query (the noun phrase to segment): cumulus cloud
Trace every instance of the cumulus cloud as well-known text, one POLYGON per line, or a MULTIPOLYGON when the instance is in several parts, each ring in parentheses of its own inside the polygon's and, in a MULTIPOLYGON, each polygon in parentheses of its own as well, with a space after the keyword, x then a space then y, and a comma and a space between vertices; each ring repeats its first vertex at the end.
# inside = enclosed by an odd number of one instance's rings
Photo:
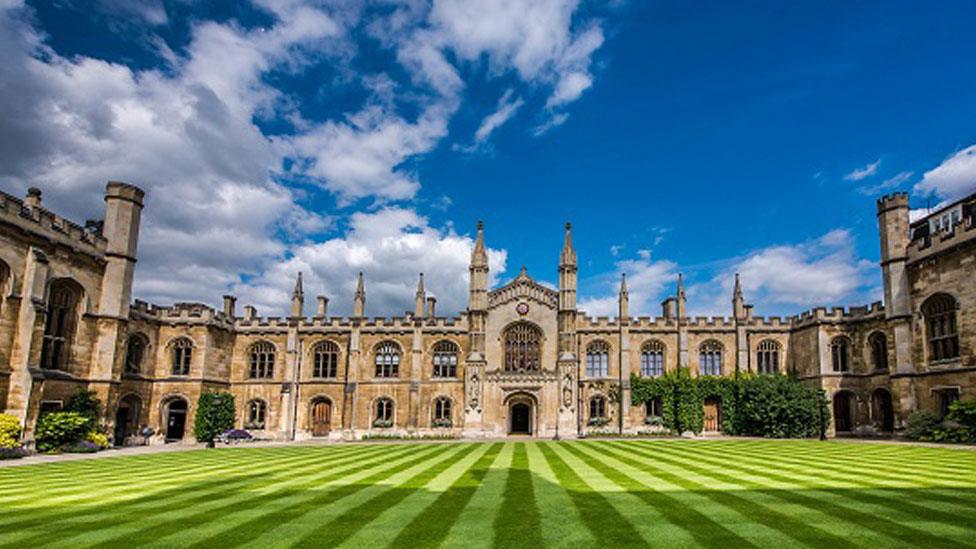
MULTIPOLYGON (((401 314, 413 309, 418 273, 424 272, 427 293, 438 298, 438 314, 455 314, 466 309, 468 294, 468 266, 474 242, 470 236, 457 234, 452 228, 439 229, 431 226, 427 218, 410 209, 390 207, 369 213, 359 212, 351 217, 348 229, 343 236, 316 243, 310 243, 293 247, 291 259, 273 265, 253 281, 238 288, 242 299, 272 311, 284 311, 290 299, 290 292, 297 272, 303 272, 306 296, 320 294, 330 296, 330 310, 337 314, 351 314, 357 273, 364 272, 367 300, 367 313, 373 315, 401 314)), ((488 249, 491 284, 496 284, 505 267, 507 255, 504 250, 488 249)))
POLYGON ((949 156, 940 165, 924 174, 922 180, 914 186, 913 191, 918 194, 925 196, 934 195, 946 201, 958 199, 976 190, 976 145, 972 145, 949 156))
POLYGON ((616 316, 618 312, 618 295, 621 275, 626 273, 629 299, 629 308, 631 316, 646 315, 658 315, 660 311, 659 304, 661 296, 665 289, 673 286, 677 277, 677 264, 667 260, 652 260, 650 253, 643 249, 635 259, 628 259, 615 262, 615 272, 603 274, 597 277, 598 284, 604 287, 606 292, 601 296, 592 296, 580 300, 579 308, 590 316, 616 316))
POLYGON ((860 181, 876 174, 881 163, 881 159, 878 160, 863 167, 854 170, 844 176, 844 179, 850 181, 860 181))

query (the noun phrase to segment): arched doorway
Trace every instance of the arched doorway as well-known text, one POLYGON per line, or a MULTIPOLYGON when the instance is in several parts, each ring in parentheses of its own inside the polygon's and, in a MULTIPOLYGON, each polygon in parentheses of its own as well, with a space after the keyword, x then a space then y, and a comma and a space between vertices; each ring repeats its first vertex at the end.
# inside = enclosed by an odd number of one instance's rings
POLYGON ((510 408, 510 434, 521 434, 528 435, 532 434, 531 406, 525 402, 514 402, 510 408))
POLYGON ((852 399, 853 395, 847 391, 840 391, 835 394, 833 400, 833 407, 835 432, 840 433, 846 433, 851 432, 853 425, 853 419, 852 414, 853 410, 852 403, 852 399))
POLYGON ((894 431, 894 418, 891 394, 885 388, 877 388, 872 395, 872 418, 878 431, 889 433, 894 431))
POLYGON ((328 399, 322 398, 314 399, 311 405, 310 415, 310 419, 312 435, 317 437, 322 436, 326 436, 330 433, 331 427, 332 405, 328 399))
POLYGON ((703 431, 715 433, 721 432, 721 400, 716 397, 709 397, 704 399, 703 408, 703 431))
POLYGON ((139 433, 138 432, 141 410, 141 400, 137 395, 131 394, 124 397, 119 403, 115 418, 114 443, 117 446, 123 446, 126 439, 139 433))
POLYGON ((166 404, 165 413, 166 423, 165 421, 166 431, 165 438, 167 442, 173 442, 182 440, 185 435, 185 431, 188 406, 187 401, 178 397, 170 401, 166 404))

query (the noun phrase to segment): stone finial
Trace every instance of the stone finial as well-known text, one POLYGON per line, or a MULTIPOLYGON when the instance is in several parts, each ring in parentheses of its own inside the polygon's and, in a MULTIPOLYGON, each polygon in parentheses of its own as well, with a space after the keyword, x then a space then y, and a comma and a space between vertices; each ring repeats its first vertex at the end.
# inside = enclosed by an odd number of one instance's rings
POLYGON ((477 227, 477 236, 471 259, 471 267, 488 267, 488 259, 484 241, 484 227, 483 222, 479 220, 477 227))
POLYGON ((414 317, 419 319, 424 317, 425 296, 424 279, 423 273, 420 273, 415 299, 415 306, 414 317))
POLYGON ((618 303, 619 307, 618 314, 619 318, 623 321, 629 317, 629 296, 626 281, 626 274, 622 273, 620 289, 619 288, 618 303))
POLYGON ((677 303, 676 312, 678 318, 686 318, 686 298, 684 281, 683 277, 683 273, 679 273, 677 287, 677 298, 676 296, 677 303))
POLYGON ((739 273, 735 273, 735 278, 732 304, 733 302, 733 316, 737 319, 743 319, 746 315, 745 305, 739 273))
POLYGON ((564 245, 560 255, 560 266, 575 266, 577 262, 577 258, 572 243, 572 224, 568 222, 565 224, 564 241, 564 245))
POLYGON ((303 316, 304 294, 303 290, 302 273, 298 272, 292 296, 291 309, 291 317, 295 318, 303 316))
POLYGON ((363 273, 361 271, 358 275, 357 287, 354 298, 354 316, 361 319, 364 315, 366 294, 365 294, 363 273))

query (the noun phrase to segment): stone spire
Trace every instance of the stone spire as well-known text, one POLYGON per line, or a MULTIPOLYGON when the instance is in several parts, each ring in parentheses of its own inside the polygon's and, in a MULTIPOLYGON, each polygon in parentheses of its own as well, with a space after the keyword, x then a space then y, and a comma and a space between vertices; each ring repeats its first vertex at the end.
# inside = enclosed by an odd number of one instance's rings
POLYGON ((733 306, 733 312, 734 318, 739 319, 745 318, 746 315, 744 298, 741 285, 739 273, 736 273, 733 294, 733 298, 732 302, 733 306))
POLYGON ((468 364, 483 365, 485 354, 485 335, 487 318, 489 265, 484 240, 484 224, 479 220, 477 227, 477 237, 471 258, 469 269, 469 298, 468 311, 469 333, 469 355, 467 360, 468 364))
POLYGON ((677 318, 686 318, 686 298, 683 273, 679 273, 677 287, 677 318))
POLYGON ((484 237, 483 222, 478 220, 477 229, 477 236, 474 248, 472 252, 470 267, 488 267, 488 258, 484 242, 484 237))
POLYGON ((629 295, 626 280, 626 274, 622 273, 621 282, 618 297, 618 306, 619 319, 623 321, 629 318, 629 295))
POLYGON ((358 275, 357 287, 354 298, 354 311, 353 316, 357 318, 361 318, 364 316, 365 302, 366 296, 364 286, 363 274, 361 271, 358 275))
POLYGON ((564 245, 560 257, 560 266, 570 266, 568 265, 577 266, 577 258, 572 245, 572 224, 568 222, 565 224, 564 245))
POLYGON ((298 272, 295 285, 292 296, 291 305, 291 317, 300 317, 303 315, 304 295, 302 277, 302 273, 298 272))
POLYGON ((424 318, 424 309, 426 294, 425 296, 424 279, 424 274, 420 272, 418 285, 415 297, 415 305, 414 318, 419 319, 424 318))

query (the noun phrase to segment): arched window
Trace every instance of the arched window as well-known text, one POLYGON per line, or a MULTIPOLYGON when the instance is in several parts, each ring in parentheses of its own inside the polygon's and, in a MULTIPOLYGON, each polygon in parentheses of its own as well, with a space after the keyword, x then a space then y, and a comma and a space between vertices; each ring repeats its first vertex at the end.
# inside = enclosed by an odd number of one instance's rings
POLYGON ((249 379, 268 379, 274 377, 274 370, 276 350, 272 343, 265 341, 260 341, 251 346, 249 354, 249 379))
POLYGON ((722 374, 722 360, 723 348, 722 344, 714 340, 709 340, 701 344, 700 348, 699 365, 699 371, 700 375, 710 375, 717 376, 722 374))
POLYGON ((440 397, 434 400, 433 420, 432 427, 452 427, 452 403, 450 399, 446 397, 440 397))
POLYGON ((192 355, 193 345, 189 339, 184 337, 178 337, 170 343, 171 351, 172 366, 171 371, 172 375, 179 376, 184 376, 189 375, 192 355))
POLYGON ((844 336, 837 336, 831 340, 831 347, 832 367, 834 372, 848 372, 850 369, 850 340, 844 336))
POLYGON ((587 377, 594 378, 608 377, 609 373, 609 357, 610 347, 605 341, 600 340, 588 344, 586 355, 586 373, 587 377))
POLYGON ((664 374, 664 356, 665 346, 660 340, 653 340, 643 343, 641 350, 641 375, 645 377, 657 377, 664 374))
POLYGON ((645 401, 645 417, 659 417, 663 416, 663 404, 661 398, 656 397, 649 400, 645 401))
POLYGON ((375 415, 373 423, 373 427, 392 427, 394 414, 394 405, 392 400, 383 396, 377 400, 375 404, 375 415))
POLYGON ((760 342, 757 348, 757 352, 756 369, 759 374, 774 374, 779 372, 780 344, 773 340, 768 339, 760 342))
POLYGON ((935 361, 954 359, 959 357, 959 343, 956 318, 957 301, 951 296, 944 293, 932 295, 922 306, 922 312, 925 317, 930 360, 935 361))
POLYGON ((450 341, 444 340, 435 344, 433 351, 433 377, 444 378, 452 378, 457 377, 457 368, 459 348, 456 344, 450 341))
POLYGON ((590 421, 606 419, 607 415, 607 402, 605 397, 601 396, 594 396, 589 400, 590 407, 590 411, 589 415, 590 421))
POLYGON ((267 405, 263 400, 257 399, 249 401, 247 408, 247 420, 245 427, 249 429, 264 429, 267 410, 267 405))
POLYGON ((889 370, 888 357, 888 348, 886 335, 882 332, 875 332, 870 335, 868 340, 872 359, 872 363, 875 369, 880 370, 889 370))
POLYGON ((375 349, 375 376, 383 378, 393 378, 398 377, 398 371, 400 359, 400 348, 395 342, 387 341, 377 345, 375 349))
POLYGON ((504 367, 506 371, 518 372, 523 371, 538 371, 540 366, 541 341, 542 337, 541 332, 536 326, 527 322, 518 322, 508 327, 503 336, 505 355, 504 367))
POLYGON ((45 330, 43 335, 41 359, 41 367, 49 369, 64 369, 67 364, 69 351, 75 329, 78 306, 81 296, 81 291, 76 283, 67 279, 55 280, 51 285, 46 313, 45 330))
POLYGON ((331 341, 322 341, 315 345, 313 352, 313 378, 324 378, 328 379, 337 377, 339 354, 339 346, 335 343, 331 341))
POLYGON ((127 345, 124 372, 129 373, 140 373, 142 369, 142 364, 148 344, 148 339, 143 335, 139 333, 134 333, 128 338, 127 345))

